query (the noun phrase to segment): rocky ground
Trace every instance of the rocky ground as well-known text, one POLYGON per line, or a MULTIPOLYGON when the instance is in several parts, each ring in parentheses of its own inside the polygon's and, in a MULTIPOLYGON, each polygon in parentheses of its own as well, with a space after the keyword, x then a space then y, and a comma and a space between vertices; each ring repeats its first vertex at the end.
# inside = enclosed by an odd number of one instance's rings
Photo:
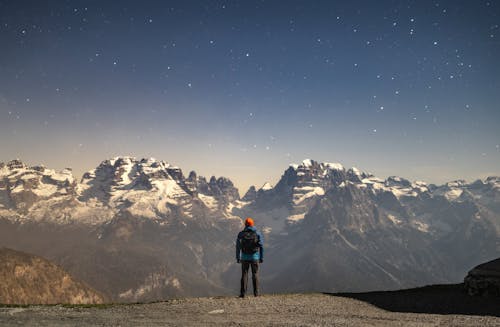
POLYGON ((47 326, 71 326, 78 325, 111 326, 237 326, 245 325, 262 326, 456 326, 500 326, 500 298, 469 297, 456 286, 444 286, 393 292, 381 292, 346 294, 295 294, 267 295, 242 299, 234 297, 180 299, 146 304, 122 304, 87 306, 31 306, 21 307, 5 306, 0 308, 0 326, 24 326, 28 325, 47 326))

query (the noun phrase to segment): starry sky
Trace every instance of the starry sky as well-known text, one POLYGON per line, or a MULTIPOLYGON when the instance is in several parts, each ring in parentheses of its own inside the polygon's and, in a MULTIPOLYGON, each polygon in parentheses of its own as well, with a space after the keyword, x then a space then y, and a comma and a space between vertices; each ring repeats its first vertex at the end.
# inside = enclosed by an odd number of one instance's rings
POLYGON ((250 1, 79 1, 0 1, 0 162, 18 158, 30 164, 42 163, 51 168, 72 167, 77 177, 105 159, 120 155, 157 158, 204 175, 228 176, 243 193, 250 184, 276 183, 288 164, 308 158, 325 162, 339 162, 348 167, 355 166, 383 178, 392 175, 436 183, 457 179, 471 180, 500 173, 500 1, 356 1, 250 1))

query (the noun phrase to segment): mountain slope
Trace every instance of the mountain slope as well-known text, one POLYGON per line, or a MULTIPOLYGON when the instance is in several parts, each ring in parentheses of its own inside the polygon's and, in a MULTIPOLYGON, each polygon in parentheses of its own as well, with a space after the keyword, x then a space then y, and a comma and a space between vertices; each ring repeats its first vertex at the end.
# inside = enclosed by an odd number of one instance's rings
POLYGON ((5 248, 0 248, 0 303, 21 304, 47 304, 60 303, 83 304, 104 303, 104 298, 100 294, 81 283, 76 280, 61 268, 46 260, 40 257, 17 251, 5 248))

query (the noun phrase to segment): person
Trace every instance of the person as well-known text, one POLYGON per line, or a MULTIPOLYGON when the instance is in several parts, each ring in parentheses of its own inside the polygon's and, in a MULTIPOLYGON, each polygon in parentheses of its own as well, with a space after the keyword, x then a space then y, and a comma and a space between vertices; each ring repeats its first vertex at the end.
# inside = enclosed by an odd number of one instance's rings
POLYGON ((259 284, 258 277, 259 263, 263 263, 263 256, 264 252, 263 247, 263 240, 262 235, 258 232, 254 226, 254 222, 252 218, 246 218, 245 223, 245 227, 238 235, 236 241, 236 259, 237 263, 241 263, 242 271, 240 290, 240 297, 244 299, 247 288, 248 276, 249 267, 252 271, 252 277, 254 296, 259 296, 259 284))

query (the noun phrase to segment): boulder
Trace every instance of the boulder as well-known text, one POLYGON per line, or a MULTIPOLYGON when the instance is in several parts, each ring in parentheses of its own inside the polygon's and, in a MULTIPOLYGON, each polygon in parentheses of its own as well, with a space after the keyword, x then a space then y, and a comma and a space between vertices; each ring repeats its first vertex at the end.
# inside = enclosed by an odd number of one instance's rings
POLYGON ((472 269, 467 275, 464 280, 464 286, 466 290, 469 295, 498 296, 500 296, 500 258, 481 264, 472 269))

